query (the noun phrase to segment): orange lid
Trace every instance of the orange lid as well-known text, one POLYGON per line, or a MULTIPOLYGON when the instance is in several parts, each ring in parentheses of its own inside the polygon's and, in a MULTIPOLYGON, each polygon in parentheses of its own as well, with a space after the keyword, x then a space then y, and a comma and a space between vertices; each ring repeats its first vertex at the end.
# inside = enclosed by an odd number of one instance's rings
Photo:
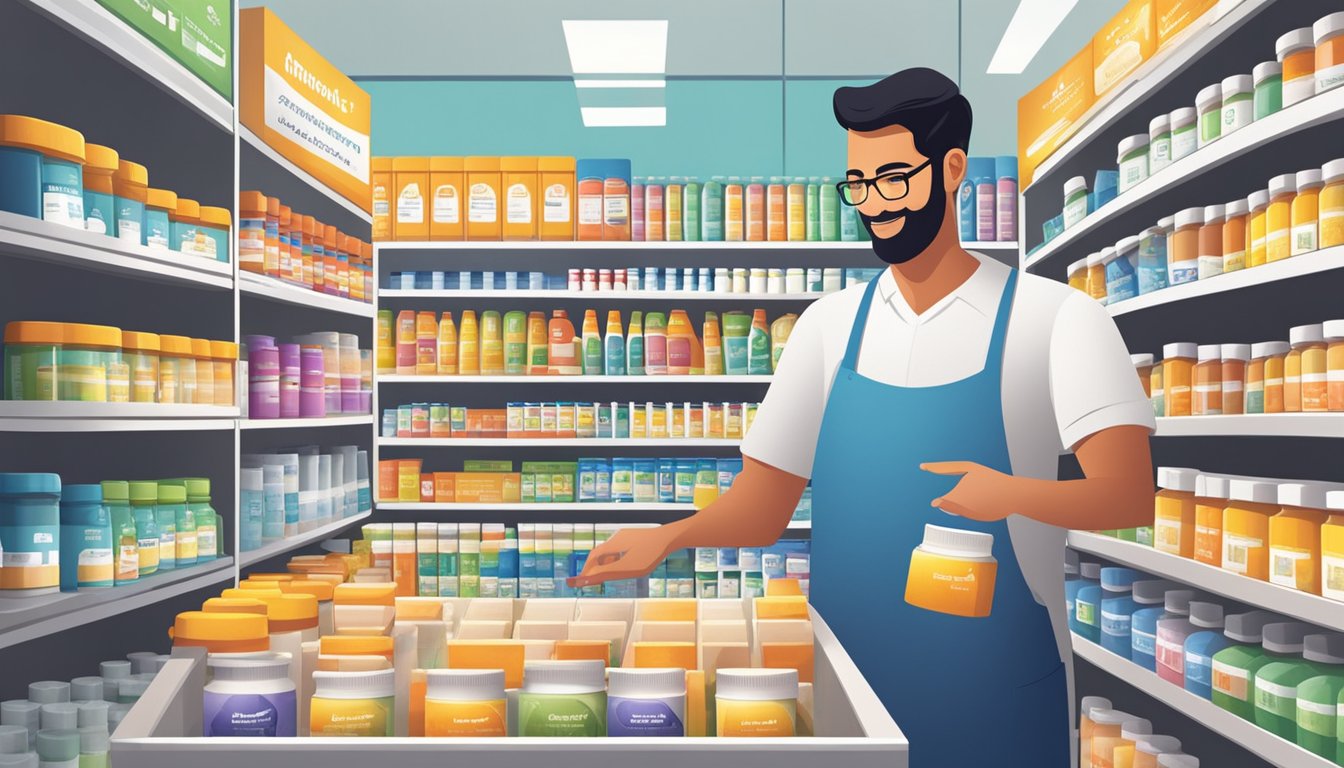
POLYGON ((538 169, 538 158, 534 156, 516 156, 514 157, 506 157, 500 158, 500 170, 506 172, 536 172, 538 169))
POLYGON ((166 355, 182 357, 192 355, 192 340, 187 337, 172 335, 160 335, 160 348, 162 353, 166 355))
POLYGON ((274 590, 247 590, 249 594, 261 595, 259 599, 268 606, 268 619, 273 622, 302 621, 310 620, 315 623, 318 616, 318 599, 312 595, 295 593, 285 593, 274 590))
POLYGON ((85 144, 83 135, 77 131, 55 123, 31 117, 16 115, 0 115, 0 145, 12 146, 38 151, 45 155, 71 162, 85 163, 85 144))
POLYGON ((237 598, 259 600, 263 601, 269 597, 278 597, 282 594, 277 588, 265 589, 246 589, 235 587, 229 587, 221 590, 221 596, 228 598, 237 598))
POLYGON ((392 158, 388 157, 373 157, 371 160, 371 170, 374 172, 387 172, 392 170, 392 158))
POLYGON ((175 192, 168 190, 153 188, 149 188, 147 191, 146 205, 152 207, 171 211, 176 209, 177 202, 177 196, 175 192))
POLYGON ((194 200, 178 197, 175 208, 170 214, 170 218, 173 218, 191 223, 198 221, 200 216, 200 206, 198 202, 194 200))
POLYGON ((487 172, 500 170, 500 157, 478 156, 467 156, 464 161, 465 170, 469 172, 487 172))
POLYGON ((237 359, 237 344, 232 342, 211 340, 210 345, 211 352, 210 353, 211 358, 218 360, 227 360, 231 361, 237 359))
POLYGON ((122 340, 120 328, 108 326, 81 324, 65 324, 64 341, 65 345, 111 347, 120 349, 122 340))
POLYGON ((331 225, 324 225, 322 236, 329 248, 339 248, 338 239, 340 234, 335 226, 331 225))
POLYGON ((63 344, 65 323, 38 321, 15 321, 6 324, 4 334, 4 344, 63 344))
POLYGON ((240 613, 192 611, 178 614, 175 619, 173 630, 174 645, 179 646, 203 646, 214 652, 244 652, 269 650, 268 625, 266 616, 250 613, 240 613))
POLYGON ((313 216, 306 215, 302 215, 302 228, 305 234, 311 237, 315 237, 317 232, 318 223, 313 216))
POLYGON ((574 172, 576 168, 576 161, 574 157, 546 156, 537 158, 537 162, 538 170, 544 172, 574 172))
POLYGON ((431 160, 427 157, 397 157, 392 159, 392 170, 400 172, 421 172, 429 170, 431 160))
POLYGON ((267 198, 266 212, 268 217, 274 216, 278 216, 279 214, 280 203, 278 198, 273 196, 267 198))
POLYGON ((253 573, 248 575, 247 581, 257 582, 266 581, 272 582, 283 581, 291 581, 297 578, 294 574, 284 573, 269 572, 267 573, 253 573))
POLYGON ((373 655, 382 656, 392 661, 394 651, 394 643, 393 638, 380 635, 331 635, 320 638, 319 644, 319 655, 373 655))
POLYGON ((84 171, 86 175, 91 173, 109 175, 115 172, 119 163, 119 155, 115 150, 102 145, 86 143, 85 148, 85 164, 84 171))
POLYGON ((245 212, 265 212, 268 206, 268 198, 260 192, 254 191, 243 191, 239 193, 239 205, 240 217, 245 212))
POLYGON ((231 213, 226 209, 217 207, 201 206, 200 211, 200 223, 227 229, 231 228, 231 213))
POLYGON ((362 246, 358 238, 343 234, 342 239, 341 250, 355 258, 361 257, 362 253, 362 246))
POLYGON ((202 606, 202 611, 209 613, 239 613, 254 614, 263 616, 267 615, 267 605, 264 601, 242 598, 234 598, 214 597, 206 600, 202 606))
POLYGON ((192 356, 198 359, 210 359, 211 353, 211 348, 210 341, 206 339, 191 338, 192 350, 192 356))
POLYGON ((464 168, 464 158, 460 157, 433 157, 429 159, 429 167, 431 172, 461 172, 464 168))
POLYGON ((281 591, 288 594, 300 594, 311 595, 320 602, 328 602, 333 600, 334 592, 334 585, 328 582, 316 580, 295 580, 279 582, 281 591))
POLYGON ((160 335, 152 333, 131 331, 122 331, 122 340, 121 345, 124 350, 131 350, 155 352, 159 352, 161 348, 160 335))
POLYGON ((395 592, 398 586, 393 583, 344 583, 335 588, 334 598, 336 605, 363 605, 386 606, 391 607, 395 605, 395 592))
POLYGON ((279 217, 282 222, 288 223, 292 223, 292 210, 289 206, 283 205, 279 205, 279 217))
POLYGON ((143 165, 120 158, 117 169, 114 173, 114 178, 124 182, 144 186, 148 186, 148 175, 147 168, 143 165))

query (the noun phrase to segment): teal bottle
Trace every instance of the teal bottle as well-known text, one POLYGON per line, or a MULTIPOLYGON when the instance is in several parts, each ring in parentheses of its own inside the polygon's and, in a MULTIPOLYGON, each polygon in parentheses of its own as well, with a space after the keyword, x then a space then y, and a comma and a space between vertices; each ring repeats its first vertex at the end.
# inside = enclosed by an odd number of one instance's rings
POLYGON ((604 342, 606 362, 605 374, 611 376, 626 374, 626 348, 621 323, 621 316, 619 310, 610 310, 608 313, 606 335, 604 342))

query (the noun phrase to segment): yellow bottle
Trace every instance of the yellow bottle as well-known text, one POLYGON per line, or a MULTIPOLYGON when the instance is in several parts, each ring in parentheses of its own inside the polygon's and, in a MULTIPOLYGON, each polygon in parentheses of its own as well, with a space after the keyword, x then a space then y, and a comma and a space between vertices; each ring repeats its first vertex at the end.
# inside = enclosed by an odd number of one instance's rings
POLYGON ((704 346, 704 374, 709 375, 724 375, 724 361, 721 334, 718 316, 713 312, 707 312, 703 328, 704 346))
POLYGON ((463 310, 458 336, 458 350, 457 361, 459 374, 473 376, 480 375, 480 348, 476 315, 473 310, 463 310))
POLYGON ((416 363, 415 374, 420 375, 434 375, 437 370, 437 347, 438 325, 433 312, 418 312, 416 318, 416 363))
POLYGON ((670 314, 666 331, 668 371, 668 375, 703 375, 705 371, 704 351, 685 310, 673 310, 670 314))
POLYGON ((502 325, 500 312, 491 310, 482 313, 480 323, 480 373, 484 376, 504 375, 504 365, 502 325))
POLYGON ((440 375, 456 375, 458 371, 457 359, 458 349, 457 331, 454 322, 451 311, 443 313, 442 318, 439 324, 438 333, 437 372, 440 375))
POLYGON ((1327 521, 1326 507, 1327 485, 1320 483, 1283 483, 1278 486, 1278 499, 1282 509, 1269 520, 1269 582, 1312 594, 1321 594, 1321 539, 1322 527, 1327 521))
POLYGON ((1196 529, 1195 512, 1195 488, 1198 471, 1193 469, 1169 467, 1159 467, 1157 473, 1157 483, 1159 490, 1155 497, 1154 534, 1154 548, 1159 551, 1187 558, 1193 558, 1196 529))
POLYGON ((1272 262, 1288 258, 1291 254, 1291 206, 1296 193, 1296 179, 1294 174, 1283 174, 1270 180, 1269 194, 1270 200, 1266 215, 1266 262, 1272 262))
POLYGON ((794 178, 790 180, 786 188, 787 214, 787 240, 792 241, 801 241, 806 240, 806 188, 803 179, 794 178))
POLYGON ((665 222, 665 230, 668 241, 682 241, 683 230, 682 225, 683 181, 682 177, 672 176, 665 189, 664 200, 665 222))
POLYGON ((529 312, 527 323, 527 351, 526 374, 531 375, 545 375, 549 374, 548 353, 547 324, 544 312, 529 312))
POLYGON ((969 617, 985 617, 991 613, 997 566, 997 562, 992 554, 993 536, 989 534, 926 524, 923 542, 912 553, 904 600, 910 605, 946 614, 969 617))
POLYGON ((1321 528, 1322 596, 1344 602, 1344 493, 1334 492, 1328 495, 1329 517, 1321 528))
POLYGON ((376 343, 376 361, 377 373, 382 374, 394 373, 396 368, 394 320, 392 310, 379 310, 377 318, 376 343))

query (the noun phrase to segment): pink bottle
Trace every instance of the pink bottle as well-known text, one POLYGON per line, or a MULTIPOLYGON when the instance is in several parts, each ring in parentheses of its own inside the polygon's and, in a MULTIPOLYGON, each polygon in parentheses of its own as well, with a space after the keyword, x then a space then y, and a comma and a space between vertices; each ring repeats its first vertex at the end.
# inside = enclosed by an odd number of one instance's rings
POLYGON ((321 418, 326 416, 325 369, 323 348, 317 345, 304 345, 301 350, 301 365, 300 416, 304 418, 321 418))
POLYGON ((300 418, 301 353, 299 344, 280 344, 278 348, 279 354, 279 418, 300 418))
POLYGON ((273 346, 249 349, 249 419, 273 419, 279 417, 279 350, 273 346))
POLYGON ((1165 615, 1157 621, 1156 644, 1156 670, 1159 677, 1180 687, 1184 687, 1184 649, 1186 638, 1198 630, 1189 620, 1189 603, 1196 593, 1189 590, 1168 590, 1164 603, 1165 615))

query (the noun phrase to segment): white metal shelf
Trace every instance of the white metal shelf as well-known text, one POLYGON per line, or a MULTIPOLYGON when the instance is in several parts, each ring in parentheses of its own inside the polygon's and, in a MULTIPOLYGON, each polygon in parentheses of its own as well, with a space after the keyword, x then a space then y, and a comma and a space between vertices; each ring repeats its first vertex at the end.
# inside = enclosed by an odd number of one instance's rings
POLYGON ((1159 677, 1154 673, 1083 638, 1072 635, 1073 653, 1095 666, 1217 733, 1251 753, 1274 765, 1296 768, 1337 768, 1334 762, 1317 756, 1294 744, 1256 726, 1203 698, 1159 677))
POLYGON ((1344 438, 1344 413, 1280 413, 1272 414, 1212 415, 1181 417, 1157 417, 1157 437, 1247 436, 1254 437, 1311 437, 1344 438))
POLYGON ((525 289, 510 290, 480 289, 463 290, 459 289, 408 289, 380 289, 378 297, 393 299, 468 299, 476 301, 495 298, 504 299, 536 299, 614 301, 813 301, 829 294, 819 292, 805 293, 764 294, 760 293, 725 293, 690 291, 604 291, 588 292, 567 290, 525 289))
MULTIPOLYGON (((1215 47, 1249 20, 1272 5, 1276 0, 1220 0, 1217 4, 1127 77, 1127 84, 1118 85, 1096 103, 1077 121, 1081 127, 1036 168, 1031 184, 1023 188, 1024 193, 1047 179, 1105 130, 1134 113, 1135 106, 1166 85, 1174 76, 1215 47)), ((1138 133, 1146 128, 1146 121, 1130 133, 1138 133)))
POLYGON ((372 511, 366 511, 353 516, 332 521, 312 530, 269 543, 257 549, 241 552, 238 559, 240 568, 246 568, 284 554, 321 541, 338 532, 372 516, 372 511))
MULTIPOLYGON (((376 510, 403 512, 531 512, 540 514, 555 513, 566 516, 576 512, 686 513, 691 514, 697 511, 694 504, 661 503, 616 503, 602 502, 482 504, 464 503, 398 502, 375 502, 376 510)), ((811 530, 812 520, 790 521, 788 530, 811 530)))
POLYGON ((769 375, 646 375, 641 376, 619 375, 578 375, 458 376, 391 374, 383 374, 375 376, 375 384, 421 384, 432 383, 455 384, 517 384, 542 385, 579 383, 594 384, 600 383, 621 384, 769 384, 773 377, 769 375))
POLYGON ((338 313, 364 318, 372 318, 377 314, 374 304, 322 293, 302 286, 293 285, 271 277, 248 272, 240 272, 238 282, 241 293, 245 296, 253 296, 264 300, 338 313))
MULTIPOLYGON (((724 250, 806 251, 819 250, 867 250, 872 247, 869 240, 849 241, 584 241, 570 240, 566 241, 386 241, 375 243, 376 249, 390 251, 466 251, 489 250, 537 251, 667 250, 671 251, 724 250)), ((1018 250, 1019 244, 1015 241, 976 241, 961 243, 966 250, 1018 250)))
POLYGON ((232 103, 145 37, 95 0, 23 0, 28 4, 54 19, 109 55, 114 60, 125 65, 142 79, 155 85, 193 109, 225 132, 233 133, 234 111, 232 103))
POLYGON ((389 447, 556 447, 609 447, 613 448, 630 447, 739 447, 742 440, 721 438, 423 438, 378 437, 377 441, 380 446, 389 447))
POLYGON ((176 405, 63 401, 0 401, 0 431, 17 432, 72 432, 233 430, 239 412, 236 407, 197 405, 176 405))
POLYGON ((347 415, 313 418, 243 419, 239 421, 239 428, 245 430, 262 430, 335 427, 346 426, 372 425, 374 419, 370 413, 362 415, 347 415))
POLYGON ((0 211, 0 253, 40 262, 122 276, 157 283, 166 283, 212 289, 232 290, 233 284, 233 270, 231 264, 197 256, 191 256, 164 249, 154 249, 138 244, 128 244, 115 237, 76 229, 9 212, 0 211))
POLYGON ((1161 577, 1171 579, 1232 600, 1305 621, 1331 630, 1344 631, 1344 603, 1255 579, 1187 558, 1159 551, 1148 546, 1094 533, 1070 531, 1067 540, 1070 547, 1161 577))
POLYGON ((304 183, 347 211, 351 215, 368 224, 373 223, 371 214, 306 171, 301 168, 268 145, 250 129, 240 124, 238 130, 240 140, 255 149, 270 160, 304 183))
POLYGON ((89 589, 28 597, 0 598, 0 649, 78 627, 88 623, 135 610, 190 592, 234 579, 233 558, 227 556, 187 568, 162 571, 129 584, 112 588, 89 589))
POLYGON ((1108 312, 1114 317, 1173 303, 1306 276, 1319 275, 1344 268, 1344 246, 1335 246, 1255 267, 1222 274, 1212 278, 1182 284, 1107 305, 1108 312))

